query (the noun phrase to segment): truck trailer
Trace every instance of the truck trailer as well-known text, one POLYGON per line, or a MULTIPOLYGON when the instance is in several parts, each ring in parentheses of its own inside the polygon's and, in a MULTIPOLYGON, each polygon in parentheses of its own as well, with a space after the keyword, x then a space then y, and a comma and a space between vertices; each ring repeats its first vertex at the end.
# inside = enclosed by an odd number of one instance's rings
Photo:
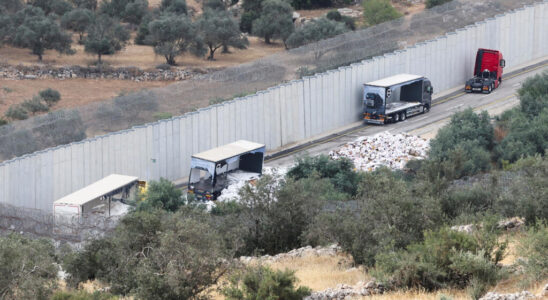
POLYGON ((501 52, 497 50, 484 49, 480 48, 477 52, 474 69, 474 77, 468 80, 465 85, 465 92, 469 93, 476 92, 491 93, 491 91, 498 87, 502 81, 503 68, 505 67, 505 60, 504 60, 501 52))
POLYGON ((192 155, 190 167, 191 167, 188 185, 188 193, 192 195, 199 200, 216 200, 221 193, 229 184, 229 179, 228 175, 239 170, 248 173, 254 173, 257 177, 261 175, 264 161, 265 145, 244 140, 240 140, 235 142, 199 153, 192 155))
POLYGON ((431 106, 431 96, 433 92, 433 88, 430 81, 424 76, 408 74, 400 74, 364 84, 363 100, 364 112, 364 119, 366 123, 383 124, 393 122, 403 121, 408 117, 417 114, 428 112, 431 106))

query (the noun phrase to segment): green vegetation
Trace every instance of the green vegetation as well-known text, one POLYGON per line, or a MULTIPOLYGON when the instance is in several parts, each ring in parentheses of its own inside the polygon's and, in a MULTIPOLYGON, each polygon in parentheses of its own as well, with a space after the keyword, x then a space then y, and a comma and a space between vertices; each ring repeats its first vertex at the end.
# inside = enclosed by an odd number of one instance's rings
POLYGON ((198 27, 203 36, 203 41, 209 49, 209 53, 208 60, 214 60, 214 54, 216 50, 224 46, 227 47, 231 46, 240 49, 246 49, 249 43, 246 37, 242 35, 235 20, 231 16, 229 12, 223 9, 216 9, 206 8, 200 17, 197 24, 198 27))
POLYGON ((227 300, 267 299, 301 300, 312 292, 306 287, 295 287, 297 280, 293 271, 288 270, 282 271, 279 270, 275 271, 267 267, 259 266, 257 267, 251 267, 232 275, 230 279, 230 286, 223 289, 223 294, 227 300))
POLYGON ((0 272, 3 274, 0 277, 0 298, 8 300, 21 299, 47 299, 57 286, 57 276, 58 268, 55 264, 57 260, 54 246, 50 241, 39 239, 32 239, 16 234, 12 234, 5 237, 0 237, 0 272))
POLYGON ((81 291, 59 291, 55 292, 51 298, 51 300, 116 300, 120 298, 108 293, 103 293, 96 291, 93 293, 89 293, 85 291, 79 290, 81 291))
POLYGON ((525 259, 520 260, 519 263, 524 269, 524 273, 526 277, 526 284, 530 284, 541 281, 548 277, 548 228, 545 222, 536 226, 530 228, 525 238, 521 240, 518 251, 525 259))
POLYGON ((453 0, 426 0, 426 6, 427 8, 431 8, 435 6, 440 5, 451 1, 453 0))
POLYGON ((63 15, 61 19, 61 25, 63 28, 71 30, 79 34, 79 43, 83 43, 83 37, 89 25, 92 24, 94 16, 93 12, 91 10, 83 8, 77 8, 63 15))
POLYGON ((365 0, 363 3, 363 7, 364 9, 363 14, 366 25, 371 26, 381 23, 396 19, 402 16, 391 4, 389 0, 365 0))
POLYGON ((338 11, 334 10, 327 12, 326 18, 335 21, 344 23, 346 27, 350 30, 355 30, 356 28, 355 21, 352 17, 346 16, 341 15, 338 11))
POLYGON ((56 90, 49 88, 39 92, 39 96, 51 107, 61 99, 61 94, 56 90))
POLYGON ((293 10, 290 5, 282 0, 264 0, 261 5, 262 9, 259 17, 253 21, 252 33, 257 36, 264 38, 266 44, 270 44, 272 39, 280 39, 285 42, 289 36, 290 36, 294 29, 292 18, 293 10))
POLYGON ((25 100, 20 106, 29 112, 33 115, 37 113, 38 112, 47 112, 49 109, 48 105, 47 105, 42 102, 42 98, 38 96, 34 96, 33 98, 29 100, 25 100))
POLYGON ((123 49, 129 39, 129 33, 126 29, 113 19, 105 15, 99 15, 87 28, 87 36, 84 42, 86 52, 97 55, 99 64, 103 63, 101 59, 103 55, 111 55, 123 49))
POLYGON ((167 64, 172 65, 176 64, 175 58, 180 55, 186 52, 191 52, 197 55, 201 55, 205 53, 205 48, 198 34, 196 26, 189 17, 183 15, 179 16, 166 14, 150 22, 148 26, 149 35, 147 38, 150 44, 154 46, 154 52, 158 55, 164 56, 167 64))
POLYGON ((343 23, 341 23, 324 18, 319 18, 321 19, 314 20, 304 25, 291 34, 287 39, 286 43, 289 48, 295 48, 303 45, 332 37, 343 33, 349 30, 347 28, 343 23))
POLYGON ((4 116, 10 120, 23 120, 28 118, 28 112, 20 105, 13 105, 8 108, 4 116))
POLYGON ((304 9, 311 9, 325 7, 331 7, 333 3, 332 4, 332 0, 291 0, 291 4, 294 8, 299 10, 304 9))
POLYGON ((157 120, 168 119, 172 118, 174 116, 170 113, 166 112, 159 112, 154 114, 154 118, 157 120))
POLYGON ((175 187, 171 181, 162 178, 158 181, 151 181, 147 190, 146 196, 144 201, 138 203, 137 210, 142 210, 161 209, 169 211, 175 211, 181 206, 185 203, 183 199, 181 190, 175 187))
POLYGON ((62 54, 73 54, 74 50, 70 47, 72 42, 69 34, 63 31, 53 17, 45 15, 44 11, 38 7, 29 6, 16 13, 11 22, 11 29, 12 33, 7 33, 9 42, 16 47, 26 48, 31 50, 34 55, 38 56, 39 61, 41 61, 45 50, 52 49, 57 51, 62 54))

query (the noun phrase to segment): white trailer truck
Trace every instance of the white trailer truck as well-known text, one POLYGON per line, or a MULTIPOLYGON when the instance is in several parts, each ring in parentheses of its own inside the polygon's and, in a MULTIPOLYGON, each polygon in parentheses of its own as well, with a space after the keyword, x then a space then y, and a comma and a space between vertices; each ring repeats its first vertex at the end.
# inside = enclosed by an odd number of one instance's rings
POLYGON ((428 112, 431 106, 431 97, 433 90, 431 83, 426 77, 408 74, 400 74, 364 84, 363 102, 364 110, 364 119, 367 123, 382 124, 393 122, 403 121, 410 116, 421 113, 428 112))

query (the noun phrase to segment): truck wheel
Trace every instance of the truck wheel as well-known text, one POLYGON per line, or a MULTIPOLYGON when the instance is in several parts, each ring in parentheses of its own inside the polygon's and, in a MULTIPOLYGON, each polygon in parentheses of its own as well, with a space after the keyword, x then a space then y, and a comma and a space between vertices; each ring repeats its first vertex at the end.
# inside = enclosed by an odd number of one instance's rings
POLYGON ((399 114, 394 114, 393 117, 394 123, 398 122, 400 121, 400 117, 399 114))
POLYGON ((424 111, 425 113, 429 112, 430 108, 427 104, 425 107, 424 105, 424 111))
POLYGON ((401 121, 405 121, 406 117, 406 112, 402 112, 400 118, 401 121))

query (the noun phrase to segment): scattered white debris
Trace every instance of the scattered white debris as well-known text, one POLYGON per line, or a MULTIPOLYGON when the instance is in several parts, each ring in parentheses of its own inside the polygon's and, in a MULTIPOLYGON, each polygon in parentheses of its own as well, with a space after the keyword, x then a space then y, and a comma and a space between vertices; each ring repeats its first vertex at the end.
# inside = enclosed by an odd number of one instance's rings
MULTIPOLYGON (((132 206, 118 201, 112 201, 111 203, 110 212, 110 216, 122 216, 127 214, 132 206)), ((106 212, 107 214, 108 217, 108 208, 106 212)))
POLYGON ((241 188, 247 183, 253 180, 257 180, 261 174, 257 173, 247 172, 241 170, 237 170, 228 174, 227 177, 229 184, 226 188, 222 190, 221 195, 217 199, 217 201, 230 201, 238 198, 238 193, 241 188))
POLYGON ((356 169, 364 171, 372 171, 382 166, 388 167, 392 169, 403 169, 408 161, 412 159, 425 159, 430 148, 428 140, 416 136, 405 134, 397 134, 393 135, 387 132, 383 132, 373 136, 364 136, 357 139, 353 142, 345 144, 338 149, 330 152, 329 155, 332 159, 337 159, 341 157, 347 157, 353 161, 356 169))
MULTIPOLYGON (((257 173, 252 173, 239 170, 228 174, 229 185, 222 191, 220 196, 217 199, 217 201, 228 201, 237 200, 239 196, 238 194, 239 190, 249 182, 259 179, 260 175, 257 173)), ((270 167, 266 167, 262 169, 264 175, 270 175, 280 179, 286 174, 289 169, 284 167, 276 168, 270 167)))

